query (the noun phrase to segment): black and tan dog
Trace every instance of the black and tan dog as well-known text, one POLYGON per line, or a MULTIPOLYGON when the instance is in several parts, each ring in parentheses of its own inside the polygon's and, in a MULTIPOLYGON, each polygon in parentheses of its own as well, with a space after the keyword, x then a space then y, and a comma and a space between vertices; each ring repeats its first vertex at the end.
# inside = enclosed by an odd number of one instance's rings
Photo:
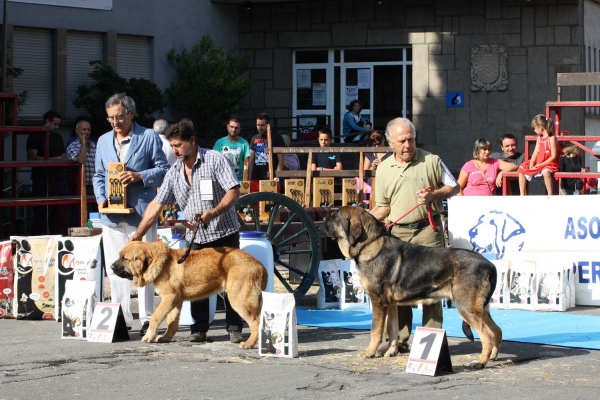
POLYGON ((262 264, 251 255, 243 250, 227 247, 208 248, 191 252, 182 265, 176 262, 186 250, 171 249, 163 242, 143 242, 135 241, 127 244, 120 252, 120 258, 111 266, 117 276, 132 280, 140 287, 154 282, 157 293, 162 297, 161 302, 152 315, 148 329, 141 341, 148 342, 170 342, 178 329, 180 312, 184 300, 196 300, 205 298, 226 289, 231 306, 249 324, 251 335, 247 341, 240 343, 240 348, 252 349, 258 341, 259 320, 262 303, 262 292, 266 287, 268 275, 262 264), (158 327, 167 318, 167 331, 157 339, 158 327))
POLYGON ((324 220, 324 231, 336 240, 344 256, 355 260, 361 285, 372 299, 373 315, 370 346, 360 354, 366 358, 378 356, 385 352, 384 357, 395 356, 398 352, 398 317, 396 305, 431 304, 446 298, 452 298, 463 321, 463 331, 470 340, 474 340, 470 327, 474 328, 480 336, 483 349, 479 361, 471 363, 471 368, 484 368, 489 359, 496 360, 502 339, 502 331, 492 319, 489 310, 489 302, 495 288, 497 276, 494 265, 476 252, 460 249, 433 248, 410 244, 388 235, 384 225, 360 207, 346 206, 324 220), (387 315, 387 332, 390 342, 379 349, 387 315))

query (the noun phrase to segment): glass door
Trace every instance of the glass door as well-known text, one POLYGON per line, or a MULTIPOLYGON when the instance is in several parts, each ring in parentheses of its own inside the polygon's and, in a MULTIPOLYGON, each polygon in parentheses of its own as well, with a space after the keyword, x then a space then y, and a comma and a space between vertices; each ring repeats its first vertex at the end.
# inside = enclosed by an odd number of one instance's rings
POLYGON ((343 121, 344 115, 350 111, 348 107, 353 100, 359 100, 362 104, 362 109, 360 114, 365 123, 372 123, 374 113, 373 100, 373 67, 370 65, 359 65, 345 64, 342 68, 342 99, 343 103, 342 112, 339 120, 343 121))

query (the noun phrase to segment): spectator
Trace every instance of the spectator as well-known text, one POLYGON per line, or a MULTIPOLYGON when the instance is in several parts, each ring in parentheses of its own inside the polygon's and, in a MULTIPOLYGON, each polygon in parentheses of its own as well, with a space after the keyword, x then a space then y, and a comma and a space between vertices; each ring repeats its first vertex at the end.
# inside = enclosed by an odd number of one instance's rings
MULTIPOLYGON (((293 153, 287 153, 285 154, 284 155, 284 170, 299 170, 300 168, 300 162, 298 157, 297 154, 293 153)), ((286 135, 281 135, 286 147, 290 147, 291 143, 291 139, 286 135)))
MULTIPOLYGON (((517 151, 518 147, 517 138, 513 134, 507 133, 500 138, 501 152, 494 152, 490 154, 490 158, 494 158, 510 162, 514 164, 518 167, 524 160, 525 154, 517 151)), ((517 195, 519 192, 519 186, 518 179, 511 179, 508 181, 509 185, 507 192, 512 195, 517 195)))
POLYGON ((228 135, 217 140, 214 145, 213 150, 220 152, 231 162, 237 177, 239 181, 246 180, 248 179, 247 174, 248 162, 250 155, 250 148, 248 142, 243 138, 239 136, 241 129, 241 125, 238 119, 232 118, 227 123, 226 128, 227 126, 228 135))
POLYGON ((558 153, 558 143, 554 133, 554 123, 552 119, 540 114, 532 119, 532 126, 538 137, 533 153, 530 160, 521 164, 518 168, 519 178, 520 194, 524 196, 527 192, 527 182, 535 177, 543 176, 548 196, 553 194, 553 179, 552 174, 559 170, 558 153))
MULTIPOLYGON (((250 157, 249 162, 248 175, 251 180, 251 192, 257 192, 259 189, 259 180, 270 180, 269 169, 268 145, 267 132, 269 121, 269 117, 266 113, 262 113, 257 116, 256 122, 257 134, 252 137, 250 143, 250 157)), ((272 158, 273 162, 273 171, 282 171, 284 166, 284 153, 273 154, 272 158)), ((272 147, 284 147, 285 143, 281 136, 272 133, 272 147)))
MULTIPOLYGON (((203 139, 198 136, 198 133, 196 136, 197 140, 197 144, 202 148, 209 148, 207 142, 203 139)), ((192 120, 188 118, 183 118, 179 121, 187 124, 194 129, 194 125, 192 120)))
MULTIPOLYGON (((311 164, 311 168, 313 171, 334 170, 342 170, 343 166, 340 153, 313 153, 311 164)), ((318 140, 321 148, 330 148, 332 132, 328 127, 324 126, 319 129, 319 133, 318 140)))
MULTIPOLYGON (((66 154, 67 159, 85 165, 85 170, 86 180, 84 184, 86 185, 86 193, 91 196, 94 192, 93 187, 93 178, 95 170, 96 143, 90 140, 91 129, 91 125, 86 119, 82 119, 76 123, 75 129, 77 136, 77 140, 74 141, 67 147, 66 154)), ((97 212, 97 203, 88 204, 88 212, 97 212)))
MULTIPOLYGON (((32 197, 68 196, 68 186, 66 182, 66 173, 65 168, 56 167, 52 168, 42 167, 32 167, 32 197)), ((34 206, 32 215, 33 219, 32 230, 32 235, 57 234, 66 235, 66 226, 60 223, 65 206, 49 206, 47 210, 45 206, 34 206)), ((44 125, 49 131, 49 160, 65 160, 65 147, 62 137, 58 131, 61 121, 61 116, 57 111, 51 110, 44 114, 44 125)), ((45 136, 41 134, 30 134, 27 140, 26 147, 28 160, 37 161, 43 161, 45 152, 45 136)))
POLYGON ((471 196, 491 196, 495 194, 495 188, 501 186, 502 182, 502 173, 505 171, 513 171, 517 169, 517 165, 506 161, 490 157, 491 149, 491 143, 485 139, 481 138, 475 141, 473 152, 474 159, 465 163, 461 169, 458 180, 458 184, 460 188, 460 195, 471 196))
MULTIPOLYGON (((376 170, 377 166, 384 160, 388 158, 392 153, 386 152, 378 153, 372 152, 374 153, 365 153, 364 157, 363 166, 363 170, 376 170)), ((369 137, 370 143, 372 147, 387 147, 383 134, 378 130, 373 130, 369 137)))
POLYGON ((153 130, 158 134, 162 142, 162 149, 167 159, 168 164, 171 166, 174 164, 177 159, 173 151, 170 146, 169 142, 165 136, 165 132, 168 126, 167 121, 163 119, 159 119, 154 122, 153 126, 153 130))
MULTIPOLYGON (((198 148, 193 130, 184 122, 169 127, 166 134, 178 159, 166 176, 160 191, 148 206, 143 218, 131 240, 141 240, 144 234, 155 225, 155 221, 164 205, 172 204, 177 201, 185 215, 186 219, 205 225, 206 229, 200 229, 190 248, 194 250, 226 246, 240 248, 238 217, 234 205, 240 195, 239 182, 230 163, 224 156, 215 151, 198 148), (207 182, 212 192, 207 196, 203 188, 207 182)), ((191 313, 195 323, 190 326, 191 334, 188 340, 192 342, 207 342, 206 334, 209 328, 209 303, 208 298, 191 302, 191 313)), ((230 342, 239 344, 243 339, 241 335, 243 320, 231 306, 225 293, 226 319, 230 342)), ((193 235, 189 231, 188 240, 193 235)))
POLYGON ((343 119, 343 127, 342 132, 344 136, 344 143, 349 143, 355 141, 359 141, 369 133, 371 125, 369 123, 368 128, 364 126, 366 122, 360 114, 362 107, 362 103, 358 100, 353 100, 348 107, 349 111, 346 112, 343 119), (352 133, 358 133, 361 135, 349 135, 352 133))
MULTIPOLYGON (((414 126, 407 118, 397 118, 387 123, 386 136, 395 153, 378 166, 375 195, 375 207, 370 211, 378 220, 395 221, 417 204, 432 204, 433 218, 438 228, 434 230, 430 227, 426 207, 418 207, 392 227, 391 234, 404 241, 430 247, 444 247, 444 237, 440 215, 443 210, 442 200, 457 194, 459 189, 455 180, 439 157, 416 147, 416 134, 414 126)), ((400 353, 408 353, 410 349, 408 343, 412 327, 412 308, 408 306, 398 306, 398 318, 400 330, 398 340, 400 353)), ((443 318, 441 302, 430 304, 423 304, 422 326, 441 329, 443 318)))
MULTIPOLYGON (((78 136, 76 131, 76 127, 79 122, 84 121, 88 122, 91 127, 91 121, 92 123, 91 117, 86 115, 80 115, 82 116, 78 116, 75 120, 75 127, 72 132, 71 135, 67 141, 65 147, 68 148, 71 143, 78 140, 78 136)), ((96 141, 90 137, 89 140, 95 143, 96 143, 96 141)))
MULTIPOLYGON (((563 155, 560 159, 560 171, 565 172, 582 172, 584 171, 582 158, 581 158, 578 147, 576 145, 572 145, 563 149, 563 155)), ((561 181, 560 195, 579 195, 583 185, 583 181, 579 178, 562 178, 561 181)))
MULTIPOLYGON (((133 318, 130 308, 130 281, 116 276, 110 267, 119 258, 119 252, 135 232, 150 201, 155 197, 157 189, 161 184, 166 173, 170 168, 162 148, 162 141, 153 130, 142 127, 135 122, 136 108, 135 101, 124 93, 117 93, 106 101, 105 108, 113 130, 102 135, 98 140, 95 170, 93 181, 96 199, 100 211, 108 206, 109 188, 108 162, 126 162, 126 170, 121 172, 118 178, 122 184, 126 185, 128 206, 133 206, 135 210, 132 214, 102 214, 101 221, 103 227, 102 236, 106 271, 111 283, 112 302, 121 304, 127 327, 132 327, 133 318)), ((138 288, 139 316, 142 325, 140 332, 141 337, 146 333, 154 307, 154 284, 138 288)), ((157 241, 156 221, 143 237, 144 241, 157 241)))

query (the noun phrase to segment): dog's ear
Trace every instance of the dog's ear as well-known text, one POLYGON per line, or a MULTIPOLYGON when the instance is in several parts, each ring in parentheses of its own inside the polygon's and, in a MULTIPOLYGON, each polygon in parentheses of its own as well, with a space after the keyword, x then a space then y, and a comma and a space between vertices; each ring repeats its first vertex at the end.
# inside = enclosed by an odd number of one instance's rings
POLYGON ((169 259, 171 254, 170 250, 166 244, 162 242, 155 242, 153 243, 143 242, 144 248, 143 252, 145 256, 145 260, 142 271, 144 280, 148 283, 153 282, 158 276, 162 272, 163 266, 168 265, 169 259))
POLYGON ((354 246, 362 235, 364 231, 363 228, 362 220, 363 215, 358 216, 352 216, 349 220, 349 224, 347 238, 350 246, 354 246))

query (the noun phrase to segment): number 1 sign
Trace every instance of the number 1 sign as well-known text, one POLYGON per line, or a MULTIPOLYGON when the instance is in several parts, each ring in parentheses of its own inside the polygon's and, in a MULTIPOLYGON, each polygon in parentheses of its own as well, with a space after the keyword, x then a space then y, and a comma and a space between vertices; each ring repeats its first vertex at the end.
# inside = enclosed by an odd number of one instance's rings
POLYGON ((412 373, 433 376, 439 371, 445 371, 452 372, 452 365, 445 330, 440 329, 417 327, 414 335, 408 362, 406 368, 406 373, 412 373))
POLYGON ((97 342, 111 343, 117 340, 129 340, 129 336, 122 311, 119 303, 110 303, 98 302, 96 305, 92 319, 90 330, 88 332, 88 341, 97 342))

